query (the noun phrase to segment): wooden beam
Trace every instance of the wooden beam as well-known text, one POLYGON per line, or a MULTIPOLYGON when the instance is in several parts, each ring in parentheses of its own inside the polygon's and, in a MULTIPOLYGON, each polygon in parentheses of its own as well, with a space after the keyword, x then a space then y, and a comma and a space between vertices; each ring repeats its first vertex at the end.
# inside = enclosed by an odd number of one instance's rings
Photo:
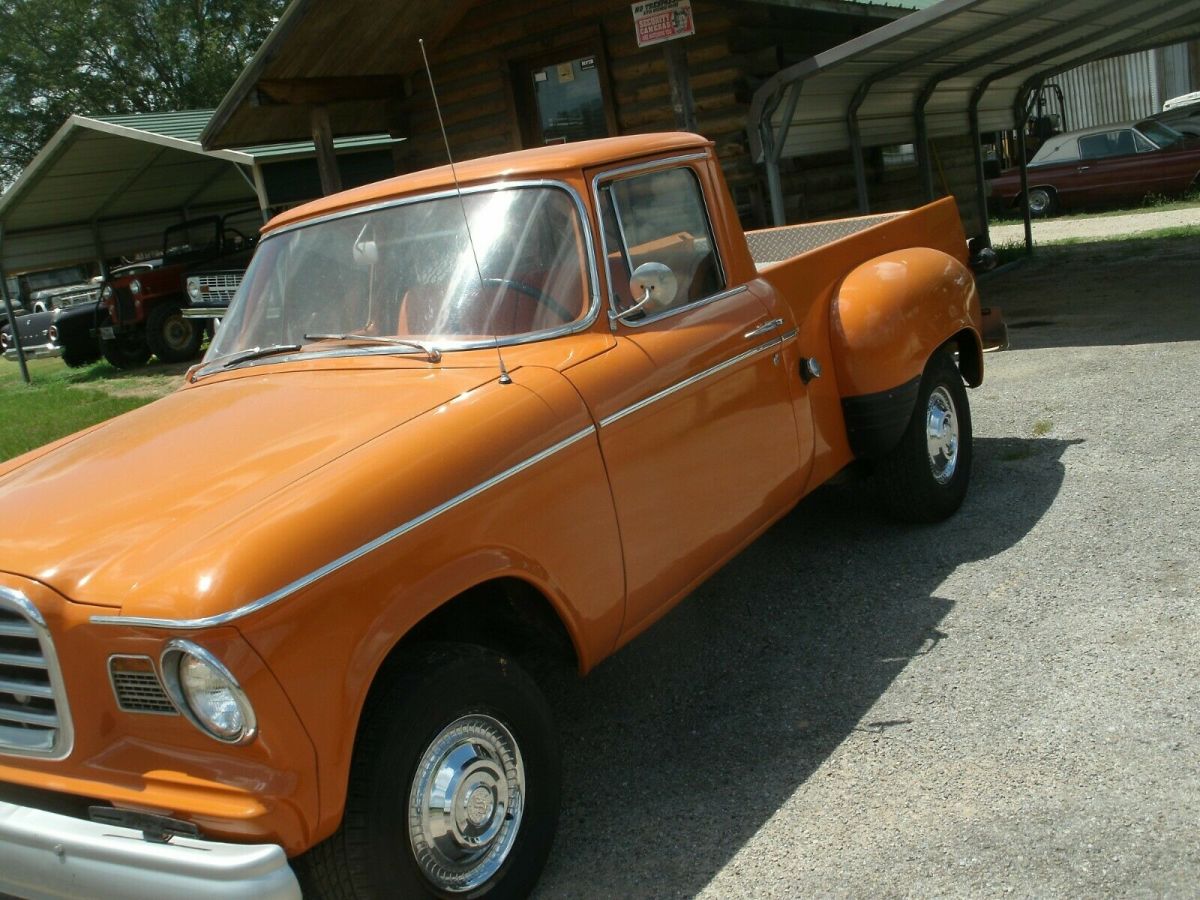
POLYGON ((342 188, 340 174, 337 164, 328 110, 321 106, 313 106, 310 110, 310 122, 323 194, 327 195, 339 192, 342 188))
POLYGON ((694 101, 689 80, 686 55, 681 40, 670 40, 663 45, 664 57, 666 63, 671 92, 671 104, 675 117, 676 127, 682 131, 697 132, 698 128, 694 101))
POLYGON ((284 79, 261 79, 256 86, 255 104, 260 106, 279 105, 322 105, 332 103, 368 100, 387 100, 405 96, 404 77, 400 75, 376 75, 370 76, 284 79))

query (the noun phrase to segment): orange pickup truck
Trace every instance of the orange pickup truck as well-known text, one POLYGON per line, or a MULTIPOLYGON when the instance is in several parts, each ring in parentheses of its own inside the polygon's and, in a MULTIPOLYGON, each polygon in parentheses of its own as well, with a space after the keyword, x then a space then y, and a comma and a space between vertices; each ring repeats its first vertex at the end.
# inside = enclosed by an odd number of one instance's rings
POLYGON ((558 656, 583 674, 636 636, 816 487, 853 464, 877 480, 881 501, 903 518, 930 521, 953 514, 963 500, 972 466, 972 432, 966 389, 983 379, 980 305, 955 204, 949 198, 909 212, 751 232, 741 231, 711 143, 691 134, 657 134, 547 147, 416 173, 322 199, 272 220, 210 351, 171 396, 0 465, 0 519, 22 523, 0 545, 0 893, 41 897, 214 897, 521 896, 532 887, 551 848, 559 803, 560 758, 549 712, 526 662, 558 656))

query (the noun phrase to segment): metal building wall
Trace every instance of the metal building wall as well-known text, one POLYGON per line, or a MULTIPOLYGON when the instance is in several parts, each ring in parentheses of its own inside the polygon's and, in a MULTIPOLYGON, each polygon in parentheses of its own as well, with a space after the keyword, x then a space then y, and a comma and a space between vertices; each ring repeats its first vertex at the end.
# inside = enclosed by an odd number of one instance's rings
POLYGON ((1055 76, 1048 83, 1057 84, 1063 91, 1065 110, 1061 109, 1054 91, 1047 91, 1048 112, 1065 115, 1064 129, 1072 130, 1140 118, 1161 111, 1164 100, 1197 89, 1193 77, 1197 44, 1193 42, 1094 62, 1055 76))

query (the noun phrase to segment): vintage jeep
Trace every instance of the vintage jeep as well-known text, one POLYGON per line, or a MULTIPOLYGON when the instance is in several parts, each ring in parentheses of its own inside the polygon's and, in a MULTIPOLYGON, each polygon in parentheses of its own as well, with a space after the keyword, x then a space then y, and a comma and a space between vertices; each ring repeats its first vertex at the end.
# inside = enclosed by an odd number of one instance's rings
POLYGON ((559 659, 583 673, 634 638, 810 492, 852 465, 870 470, 886 507, 905 520, 941 520, 960 507, 971 475, 972 431, 966 388, 983 380, 980 303, 952 198, 909 212, 743 234, 711 143, 693 134, 658 134, 561 145, 485 159, 409 175, 325 198, 272 220, 208 354, 172 396, 0 465, 0 516, 23 525, 0 546, 0 892, 45 895, 297 898, 302 886, 313 896, 521 896, 532 887, 550 850, 559 808, 560 753, 546 704, 525 663, 559 659))
POLYGON ((105 284, 101 296, 102 315, 108 319, 100 325, 101 349, 105 358, 114 366, 127 368, 144 364, 152 353, 162 362, 180 362, 192 359, 198 354, 204 335, 203 323, 186 319, 181 312, 188 303, 185 287, 186 274, 193 268, 252 248, 258 239, 254 228, 260 214, 257 210, 241 210, 224 216, 206 216, 168 227, 164 232, 162 264, 149 271, 114 277, 105 284))

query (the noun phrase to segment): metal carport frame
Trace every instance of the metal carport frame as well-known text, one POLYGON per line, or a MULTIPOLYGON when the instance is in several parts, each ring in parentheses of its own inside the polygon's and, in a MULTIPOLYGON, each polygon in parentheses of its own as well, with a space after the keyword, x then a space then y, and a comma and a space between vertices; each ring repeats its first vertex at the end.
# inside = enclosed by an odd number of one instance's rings
MULTIPOLYGON (((1027 98, 1050 75, 1094 60, 1168 45, 1200 37, 1200 0, 945 0, 780 71, 763 84, 753 97, 748 126, 753 154, 765 166, 774 224, 785 224, 780 160, 848 148, 853 158, 859 209, 869 213, 863 145, 915 143, 923 187, 930 200, 934 194, 929 139, 969 133, 973 138, 979 211, 978 234, 988 238, 986 188, 979 140, 981 130, 1014 130, 1022 119, 1027 98)), ((1026 209, 1026 244, 1032 246, 1031 227, 1026 209)), ((1023 146, 1020 155, 1024 191, 1026 173, 1023 146)))

